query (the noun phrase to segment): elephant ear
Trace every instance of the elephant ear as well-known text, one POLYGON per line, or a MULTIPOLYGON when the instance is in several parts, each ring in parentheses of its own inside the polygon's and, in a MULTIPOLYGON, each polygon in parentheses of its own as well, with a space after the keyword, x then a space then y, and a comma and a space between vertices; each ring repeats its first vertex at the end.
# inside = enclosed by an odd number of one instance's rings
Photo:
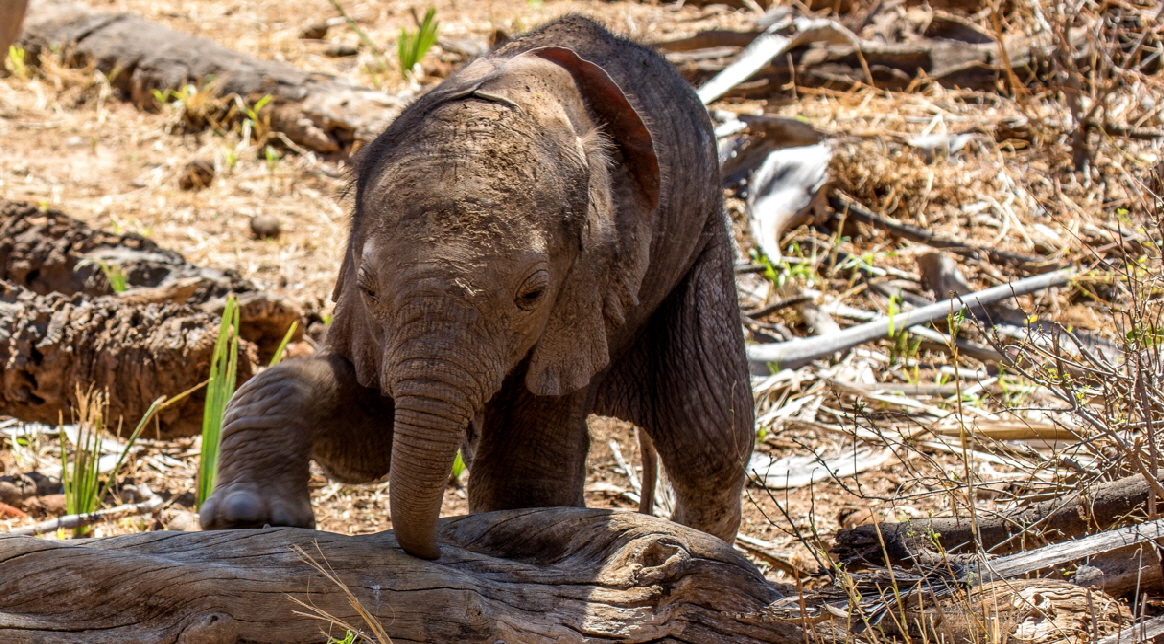
POLYGON ((589 108, 598 118, 604 132, 625 157, 627 168, 637 184, 642 197, 646 200, 647 210, 652 211, 657 207, 660 193, 660 172, 652 136, 639 112, 632 106, 627 96, 607 72, 597 65, 580 57, 573 49, 549 46, 534 49, 526 53, 554 62, 570 73, 589 108))
POLYGON ((605 70, 565 47, 541 47, 522 54, 548 60, 569 72, 598 130, 579 137, 589 170, 586 219, 581 227, 580 251, 559 292, 544 331, 532 353, 526 376, 526 386, 535 395, 563 395, 586 386, 594 375, 610 364, 608 337, 623 325, 628 311, 639 304, 638 292, 649 263, 652 219, 660 198, 660 170, 651 132, 631 101, 605 70))
POLYGON ((360 386, 380 390, 380 351, 375 328, 364 312, 359 310, 360 304, 354 284, 356 270, 355 253, 350 240, 331 299, 336 303, 333 319, 328 329, 326 341, 328 348, 349 359, 353 366, 360 386))

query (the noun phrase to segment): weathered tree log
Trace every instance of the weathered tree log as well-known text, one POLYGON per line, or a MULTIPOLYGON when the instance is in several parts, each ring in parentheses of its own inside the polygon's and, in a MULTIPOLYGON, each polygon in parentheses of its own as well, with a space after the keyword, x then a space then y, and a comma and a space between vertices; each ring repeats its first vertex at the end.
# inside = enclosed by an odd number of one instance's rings
POLYGON ((22 41, 32 56, 58 49, 68 53, 68 63, 78 66, 94 64, 137 106, 150 110, 158 108, 153 90, 178 90, 191 83, 222 97, 238 96, 252 105, 267 94, 273 98, 263 113, 270 118, 270 125, 297 144, 315 151, 330 152, 348 149, 354 141, 371 142, 401 110, 406 101, 390 94, 358 87, 323 74, 304 72, 284 63, 263 60, 244 55, 205 39, 179 33, 131 14, 97 12, 64 0, 34 0, 27 16, 22 41))
POLYGON ((112 644, 144 643, 225 644, 234 642, 319 643, 328 624, 296 613, 306 611, 292 597, 368 631, 342 590, 292 551, 296 546, 332 572, 383 625, 393 642, 496 643, 651 642, 800 644, 805 634, 795 624, 737 620, 724 614, 759 611, 780 597, 752 565, 721 540, 661 519, 634 513, 584 508, 540 508, 447 518, 441 522, 442 557, 434 562, 413 558, 399 549, 392 531, 353 537, 291 528, 183 533, 157 532, 71 542, 0 536, 0 642, 112 644))
POLYGON ((150 302, 150 293, 136 289, 154 289, 155 301, 176 301, 207 312, 221 314, 226 294, 235 294, 240 304, 240 337, 257 345, 259 361, 268 361, 293 322, 300 321, 294 341, 302 338, 302 310, 293 303, 260 292, 256 286, 232 270, 219 270, 191 265, 178 253, 164 249, 148 239, 134 233, 118 234, 93 229, 55 209, 43 210, 31 204, 5 201, 0 197, 0 278, 40 295, 50 294, 98 296, 115 295, 114 290, 100 264, 116 268, 126 279, 126 304, 150 302))
MULTIPOLYGON (((68 421, 78 385, 111 393, 107 417, 114 425, 120 417, 131 429, 160 395, 174 396, 196 385, 207 376, 220 319, 217 315, 174 304, 130 305, 114 297, 88 298, 78 293, 69 298, 57 292, 42 295, 0 279, 0 412, 25 420, 56 424, 62 416, 68 421)), ((205 391, 199 391, 157 415, 163 432, 172 436, 198 434, 205 391)), ((238 375, 240 382, 253 375, 258 359, 254 344, 241 342, 238 375)))
MULTIPOLYGON (((1138 474, 1097 486, 1083 495, 1055 498, 1029 506, 1020 506, 993 516, 979 517, 977 523, 977 539, 983 548, 995 554, 1009 554, 1047 543, 1052 543, 1121 525, 1146 507, 1151 489, 1144 477, 1138 474)), ((975 539, 969 517, 936 517, 896 523, 871 524, 838 531, 832 552, 845 564, 864 562, 876 564, 913 562, 928 555, 936 556, 934 539, 943 551, 953 553, 973 552, 975 539)))

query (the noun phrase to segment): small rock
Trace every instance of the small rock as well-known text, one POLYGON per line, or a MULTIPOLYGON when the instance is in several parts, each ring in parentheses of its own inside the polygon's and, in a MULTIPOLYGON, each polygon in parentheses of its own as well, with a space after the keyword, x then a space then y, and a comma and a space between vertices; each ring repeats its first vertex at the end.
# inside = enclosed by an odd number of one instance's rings
POLYGON ((35 494, 40 496, 47 495, 56 495, 64 493, 63 485, 61 481, 58 477, 48 475, 35 471, 24 473, 26 477, 35 483, 36 489, 35 494))
POLYGON ((51 494, 36 497, 32 497, 26 500, 25 505, 25 509, 39 509, 49 516, 59 516, 67 513, 67 501, 64 494, 51 494))
POLYGON ((0 481, 0 503, 11 505, 19 505, 26 497, 23 487, 16 484, 10 481, 0 481))
POLYGON ((78 148, 84 146, 86 142, 83 138, 78 136, 73 136, 75 137, 70 137, 65 140, 65 146, 72 148, 78 148))
POLYGON ((325 38, 331 25, 326 22, 314 22, 304 27, 300 34, 301 39, 320 40, 325 38))
POLYGON ((324 52, 324 56, 331 58, 339 58, 354 57, 358 55, 358 47, 352 45, 340 44, 332 44, 327 47, 324 52))
POLYGON ((162 512, 162 522, 166 530, 195 531, 200 531, 199 521, 196 515, 192 512, 178 508, 170 507, 162 512))
POLYGON ((278 239, 281 233, 281 223, 276 217, 259 215, 250 219, 250 228, 255 237, 260 240, 273 239, 278 239))
POLYGON ((184 191, 199 190, 209 186, 215 174, 214 163, 204 160, 195 160, 186 164, 179 178, 179 187, 184 191))
POLYGON ((137 486, 132 484, 126 484, 121 486, 117 492, 117 496, 120 502, 124 504, 133 504, 141 501, 145 498, 140 492, 137 486))

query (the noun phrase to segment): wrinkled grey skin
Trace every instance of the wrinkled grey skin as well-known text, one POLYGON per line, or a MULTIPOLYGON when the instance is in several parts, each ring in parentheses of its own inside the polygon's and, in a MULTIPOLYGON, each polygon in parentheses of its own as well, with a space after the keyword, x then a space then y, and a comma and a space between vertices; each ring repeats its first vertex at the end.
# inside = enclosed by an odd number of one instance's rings
POLYGON ((350 241, 335 291, 337 307, 325 350, 316 358, 283 362, 242 386, 227 409, 217 488, 201 511, 204 528, 314 525, 307 487, 309 457, 342 482, 368 482, 389 475, 392 522, 401 547, 419 557, 439 557, 435 534, 444 489, 457 448, 465 447, 470 469, 468 493, 471 512, 583 503, 588 413, 616 416, 642 427, 650 434, 678 495, 674 520, 730 540, 738 529, 744 468, 753 438, 752 407, 711 123, 693 92, 662 58, 579 17, 568 17, 526 35, 468 66, 406 110, 364 153, 359 165, 350 241))

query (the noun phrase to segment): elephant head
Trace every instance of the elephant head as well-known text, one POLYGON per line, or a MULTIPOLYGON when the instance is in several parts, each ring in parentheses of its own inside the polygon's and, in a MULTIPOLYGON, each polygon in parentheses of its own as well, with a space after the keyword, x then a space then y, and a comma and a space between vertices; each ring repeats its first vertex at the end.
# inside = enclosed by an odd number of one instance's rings
POLYGON ((607 335, 616 331, 636 299, 648 261, 651 217, 659 201, 660 177, 650 132, 626 95, 603 69, 563 47, 542 47, 511 56, 480 59, 408 108, 363 154, 357 168, 356 201, 349 242, 334 296, 338 304, 328 344, 351 360, 361 384, 394 398, 395 412, 390 477, 392 519, 400 546, 417 557, 438 558, 435 534, 445 483, 467 426, 509 377, 520 377, 534 395, 562 395, 582 388, 610 362, 607 335))

